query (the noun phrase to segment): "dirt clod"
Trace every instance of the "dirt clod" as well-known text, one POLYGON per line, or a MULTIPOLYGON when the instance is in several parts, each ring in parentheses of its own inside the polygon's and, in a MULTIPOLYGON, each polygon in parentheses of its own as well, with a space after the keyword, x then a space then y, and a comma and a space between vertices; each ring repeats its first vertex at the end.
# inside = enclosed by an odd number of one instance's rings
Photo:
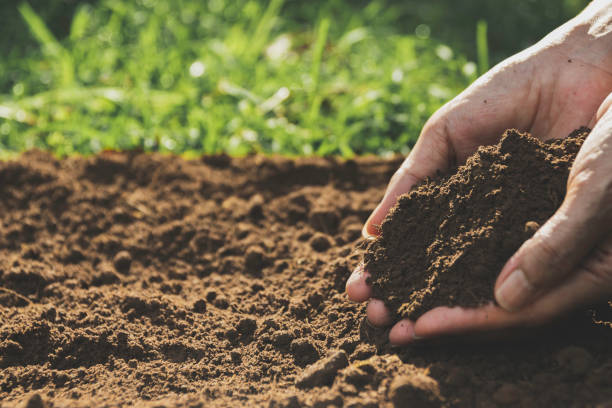
POLYGON ((207 309, 207 305, 206 301, 202 299, 198 299, 198 300, 194 302, 192 309, 194 312, 199 313, 205 313, 207 309))
POLYGON ((294 340, 290 344, 290 350, 294 358, 296 364, 300 366, 305 366, 313 363, 319 359, 319 353, 317 349, 314 345, 312 341, 304 338, 299 338, 294 340))
POLYGON ((265 258, 265 253, 261 248, 256 246, 251 246, 247 251, 245 255, 245 267, 250 271, 258 271, 264 266, 265 258))
POLYGON ((414 375, 402 375, 395 377, 391 383, 389 390, 389 396, 395 407, 411 407, 426 408, 439 406, 442 401, 440 401, 438 385, 435 380, 422 374, 416 374, 414 375))
POLYGON ((126 274, 129 272, 132 262, 132 257, 128 251, 121 251, 116 254, 113 260, 113 264, 116 270, 121 273, 126 274))
POLYGON ((254 319, 250 318, 247 317, 240 320, 236 328, 239 334, 243 337, 248 337, 252 336, 257 328, 257 323, 254 319))
POLYGON ((296 381, 296 386, 300 388, 311 388, 319 386, 331 385, 339 370, 349 365, 347 353, 342 350, 331 351, 329 356, 320 360, 307 368, 298 378, 296 381))
POLYGON ((24 408, 44 408, 47 406, 46 405, 42 397, 37 393, 35 393, 29 398, 24 406, 24 408))
POLYGON ((320 233, 316 233, 310 240, 310 245, 315 251, 319 252, 323 252, 328 250, 332 245, 331 241, 327 235, 320 233))

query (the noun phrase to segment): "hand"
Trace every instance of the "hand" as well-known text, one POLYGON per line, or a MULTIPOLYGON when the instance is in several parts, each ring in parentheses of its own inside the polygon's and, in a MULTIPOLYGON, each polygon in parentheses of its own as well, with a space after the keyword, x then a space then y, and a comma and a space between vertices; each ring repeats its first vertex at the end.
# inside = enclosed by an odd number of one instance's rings
MULTIPOLYGON (((364 226, 364 235, 378 234, 378 227, 399 196, 408 191, 420 180, 464 161, 481 145, 494 143, 506 128, 517 127, 543 139, 565 136, 581 125, 588 124, 593 130, 580 151, 570 174, 567 195, 560 209, 508 262, 499 275, 494 294, 501 308, 492 304, 478 309, 436 308, 426 313, 415 322, 403 320, 394 325, 389 334, 392 344, 405 344, 420 337, 539 324, 583 304, 595 301, 612 293, 612 96, 608 96, 612 86, 612 34, 608 23, 612 21, 612 7, 596 0, 579 16, 558 29, 534 46, 499 64, 434 114, 426 124, 412 152, 392 178, 382 200, 364 226)), ((353 301, 365 301, 370 297, 371 289, 366 283, 367 271, 357 268, 347 283, 347 293, 353 301)), ((390 314, 381 300, 371 299, 367 308, 368 320, 375 325, 391 324, 390 314)))

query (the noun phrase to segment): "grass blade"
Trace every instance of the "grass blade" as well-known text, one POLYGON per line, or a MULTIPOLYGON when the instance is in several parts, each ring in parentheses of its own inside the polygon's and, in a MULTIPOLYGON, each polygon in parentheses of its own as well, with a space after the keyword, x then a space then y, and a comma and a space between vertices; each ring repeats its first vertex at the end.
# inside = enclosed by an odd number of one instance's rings
POLYGON ((19 6, 19 11, 34 37, 40 44, 43 48, 44 52, 52 58, 57 66, 56 69, 59 72, 60 84, 68 87, 74 83, 74 66, 71 55, 65 50, 53 35, 44 22, 26 1, 19 6))
POLYGON ((252 36, 253 42, 248 47, 246 51, 247 59, 252 60, 256 59, 261 53, 263 49, 269 41, 270 33, 274 25, 275 21, 284 2, 284 0, 271 0, 255 29, 252 36))
POLYGON ((311 73, 312 81, 312 85, 311 104, 309 116, 310 120, 314 121, 318 115, 321 99, 318 94, 322 56, 327 39, 330 25, 330 19, 326 17, 321 20, 318 30, 317 36, 313 51, 313 57, 311 73))
POLYGON ((477 24, 476 36, 477 54, 479 73, 481 75, 485 73, 489 70, 489 54, 488 50, 487 29, 487 22, 484 20, 479 20, 477 24))

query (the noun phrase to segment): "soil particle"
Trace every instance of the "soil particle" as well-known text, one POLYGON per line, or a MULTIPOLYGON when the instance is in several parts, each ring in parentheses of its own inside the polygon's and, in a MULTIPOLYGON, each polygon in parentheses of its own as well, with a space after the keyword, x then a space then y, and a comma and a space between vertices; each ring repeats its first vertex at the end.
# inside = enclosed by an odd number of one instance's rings
POLYGON ((40 394, 36 393, 29 398, 24 406, 24 408, 44 408, 47 406, 46 405, 40 394))
POLYGON ((260 270, 264 266, 265 260, 265 253, 261 248, 256 246, 251 246, 247 251, 245 255, 245 266, 247 270, 255 272, 260 270))
POLYGON ((272 342, 275 346, 279 347, 283 347, 287 346, 291 343, 294 338, 293 334, 286 330, 280 330, 282 331, 275 332, 272 338, 272 342))
POLYGON ((199 313, 205 313, 207 309, 207 304, 205 300, 203 299, 198 299, 198 300, 194 302, 192 309, 194 312, 199 313))
POLYGON ((263 211, 265 200, 261 194, 256 194, 249 199, 248 208, 248 214, 251 219, 256 220, 261 220, 264 216, 264 211, 263 211))
POLYGON ((339 370, 349 365, 347 353, 342 350, 331 351, 329 356, 320 360, 312 365, 306 368, 296 381, 296 386, 305 389, 322 386, 331 385, 339 370))
POLYGON ((337 211, 333 209, 326 209, 321 208, 317 209, 314 209, 310 212, 309 217, 309 224, 316 230, 329 234, 334 234, 337 232, 340 221, 340 217, 337 211))
POLYGON ((310 245, 315 251, 320 252, 324 252, 328 250, 332 245, 330 238, 326 235, 321 233, 317 233, 310 238, 310 245))
POLYGON ((438 306, 452 306, 475 307, 493 301, 493 284, 507 259, 556 211, 563 199, 570 167, 588 132, 587 128, 581 128, 562 140, 542 142, 528 134, 512 130, 507 130, 497 145, 482 147, 452 174, 435 180, 427 180, 407 194, 400 197, 396 206, 381 226, 382 234, 370 244, 365 256, 365 265, 371 276, 374 297, 384 300, 394 314, 415 320, 426 311, 438 306))
POLYGON ((246 317, 240 320, 236 327, 236 329, 240 335, 244 338, 248 338, 254 334, 257 328, 257 323, 254 319, 246 317))
POLYGON ((121 251, 116 254, 113 260, 113 264, 116 270, 122 274, 126 274, 129 272, 132 262, 132 258, 129 252, 125 251, 121 251))

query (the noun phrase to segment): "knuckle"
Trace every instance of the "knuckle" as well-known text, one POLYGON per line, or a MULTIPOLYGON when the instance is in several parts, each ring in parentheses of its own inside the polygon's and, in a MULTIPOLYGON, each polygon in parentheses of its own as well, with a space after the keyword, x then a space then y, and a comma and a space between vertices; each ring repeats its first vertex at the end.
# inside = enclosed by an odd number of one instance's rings
POLYGON ((608 239, 607 243, 596 248, 586 262, 582 265, 582 270, 586 275, 594 284, 608 286, 612 287, 612 239, 608 239))
POLYGON ((561 257, 560 251, 546 239, 544 239, 536 235, 531 240, 530 251, 533 255, 532 260, 525 267, 523 271, 525 274, 527 279, 531 285, 537 288, 545 284, 551 280, 558 269, 558 264, 561 257))

